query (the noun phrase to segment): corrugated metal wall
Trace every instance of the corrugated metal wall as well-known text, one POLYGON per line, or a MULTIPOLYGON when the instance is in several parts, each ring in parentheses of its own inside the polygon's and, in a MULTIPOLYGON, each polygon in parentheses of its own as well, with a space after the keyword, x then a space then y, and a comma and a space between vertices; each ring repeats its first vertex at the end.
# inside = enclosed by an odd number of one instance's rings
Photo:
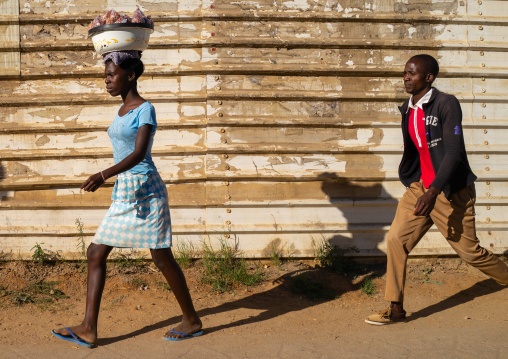
MULTIPOLYGON (((156 21, 149 49, 142 55, 147 69, 139 84, 140 92, 156 106, 159 125, 153 152, 157 166, 168 185, 176 241, 192 241, 196 244, 209 233, 212 238, 224 235, 237 241, 248 256, 268 256, 272 246, 294 256, 312 256, 311 241, 324 239, 344 247, 358 245, 362 255, 382 255, 384 239, 403 189, 397 177, 402 141, 397 106, 407 97, 402 86, 402 69, 409 56, 425 52, 437 57, 443 69, 435 87, 456 94, 462 104, 469 159, 477 176, 477 233, 483 245, 500 254, 508 249, 507 217, 508 83, 508 1, 405 0, 257 0, 249 1, 199 0, 149 1, 5 0, 0 3, 0 250, 27 254, 36 242, 53 251, 76 252, 76 218, 82 219, 89 240, 109 206, 113 181, 95 194, 80 193, 79 185, 91 174, 112 165, 112 152, 106 130, 121 103, 104 92, 103 66, 86 36, 89 20, 111 7, 120 12, 133 12, 136 3, 156 21)), ((422 255, 452 253, 440 234, 433 228, 413 253, 422 255)))

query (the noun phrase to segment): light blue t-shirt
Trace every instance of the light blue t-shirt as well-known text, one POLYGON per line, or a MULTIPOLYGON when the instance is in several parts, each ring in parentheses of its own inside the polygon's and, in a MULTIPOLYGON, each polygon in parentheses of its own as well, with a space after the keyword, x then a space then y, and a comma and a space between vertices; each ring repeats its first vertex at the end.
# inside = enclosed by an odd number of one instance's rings
POLYGON ((139 127, 148 124, 153 125, 150 141, 147 152, 144 159, 138 164, 128 171, 136 174, 145 174, 157 172, 151 156, 151 151, 156 130, 157 125, 156 120, 155 110, 152 104, 147 101, 142 104, 135 109, 130 111, 122 117, 118 113, 107 131, 112 143, 114 160, 115 164, 119 163, 134 151, 136 138, 139 127))

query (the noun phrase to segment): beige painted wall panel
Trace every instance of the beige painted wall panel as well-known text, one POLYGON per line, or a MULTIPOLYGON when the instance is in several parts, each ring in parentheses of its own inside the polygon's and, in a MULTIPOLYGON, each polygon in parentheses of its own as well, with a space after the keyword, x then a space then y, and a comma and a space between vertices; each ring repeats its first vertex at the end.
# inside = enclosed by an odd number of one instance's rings
MULTIPOLYGON (((225 99, 209 101, 207 105, 207 113, 210 118, 209 124, 215 126, 240 125, 307 125, 311 124, 317 126, 325 125, 332 126, 339 126, 350 125, 367 126, 371 125, 383 128, 396 126, 400 127, 401 116, 398 108, 407 97, 400 94, 400 101, 377 101, 376 97, 367 102, 359 102, 348 100, 335 100, 307 101, 296 100, 292 101, 282 100, 274 101, 245 99, 241 100, 225 99)), ((508 102, 495 102, 491 100, 475 101, 471 99, 460 99, 463 116, 463 125, 468 126, 474 125, 479 128, 500 127, 505 127, 508 120, 508 102)))
POLYGON ((5 0, 0 3, 0 73, 0 77, 7 76, 19 76, 20 72, 20 52, 19 39, 18 4, 17 0, 5 0))
MULTIPOLYGON (((260 98, 285 99, 293 97, 311 100, 313 97, 325 100, 341 98, 348 99, 371 99, 375 100, 388 99, 392 100, 396 97, 408 98, 403 91, 403 78, 351 77, 325 76, 267 76, 255 75, 251 76, 233 75, 225 75, 218 78, 209 75, 207 80, 208 94, 215 98, 260 98)), ((472 99, 472 80, 467 78, 442 78, 435 81, 435 86, 445 92, 453 92, 459 99, 472 99)), ((492 94, 488 98, 496 98, 497 94, 492 94)))
MULTIPOLYGON (((305 182, 235 181, 236 182, 211 181, 207 182, 206 197, 212 204, 227 204, 234 207, 262 207, 268 198, 271 205, 305 206, 321 206, 339 203, 343 199, 359 201, 365 200, 374 201, 378 199, 381 204, 388 200, 400 200, 406 189, 398 179, 388 180, 381 182, 351 181, 346 178, 335 177, 330 173, 326 173, 325 178, 321 177, 317 180, 305 182), (224 195, 231 196, 225 200, 224 195)), ((477 204, 482 206, 500 204, 508 199, 508 184, 504 181, 477 181, 475 185, 477 194, 477 204)))
MULTIPOLYGON (((216 47, 216 53, 212 56, 221 58, 219 64, 208 64, 207 69, 216 70, 227 73, 248 68, 249 73, 273 71, 280 73, 307 73, 311 74, 330 73, 345 74, 359 72, 367 72, 371 73, 380 72, 384 74, 392 73, 399 74, 409 57, 421 53, 427 53, 437 58, 442 69, 441 74, 455 74, 482 76, 496 76, 507 71, 504 53, 495 51, 478 51, 445 49, 435 50, 411 50, 376 48, 368 49, 346 48, 341 49, 273 48, 221 47, 216 47)), ((204 53, 205 58, 212 55, 204 53)))
POLYGON ((467 33, 468 39, 471 47, 488 48, 498 48, 503 51, 506 48, 505 45, 508 40, 508 36, 505 31, 506 25, 502 26, 496 25, 469 25, 467 29, 467 33))
MULTIPOLYGON (((207 172, 209 177, 218 178, 274 178, 288 180, 308 179, 317 177, 326 178, 337 177, 351 179, 357 178, 365 180, 376 179, 394 179, 398 178, 397 172, 400 161, 400 154, 384 154, 345 154, 341 155, 323 154, 300 154, 242 155, 231 154, 226 157, 222 155, 208 155, 207 160, 207 172)), ((479 178, 484 179, 500 180, 505 178, 506 168, 505 155, 492 153, 487 157, 483 154, 473 154, 469 155, 470 164, 479 178)))
MULTIPOLYGON (((36 132, 37 133, 54 131, 65 132, 70 131, 106 130, 114 119, 121 103, 116 104, 88 105, 58 106, 28 106, 12 107, 2 107, 3 115, 0 119, 0 133, 36 132)), ((205 124, 206 102, 184 102, 180 103, 174 102, 153 102, 156 112, 157 121, 159 130, 165 128, 199 126, 205 124)), ((157 135, 156 141, 161 137, 157 135)))
MULTIPOLYGON (((291 232, 302 233, 327 233, 339 231, 346 232, 350 231, 360 233, 367 231, 373 233, 386 233, 395 213, 396 203, 392 201, 374 206, 370 203, 344 201, 343 205, 323 207, 310 207, 270 206, 247 208, 233 208, 230 214, 223 209, 212 207, 206 210, 202 208, 172 208, 172 222, 175 233, 233 233, 246 235, 252 233, 287 233, 291 232)), ((101 222, 107 208, 81 210, 77 209, 41 209, 37 210, 27 209, 20 209, 0 210, 0 219, 4 225, 0 226, 0 234, 5 236, 22 235, 71 235, 76 232, 75 219, 80 218, 86 233, 93 233, 101 222), (29 214, 34 216, 28 225, 25 217, 29 214)), ((505 221, 506 206, 492 206, 490 210, 480 210, 477 216, 478 227, 484 230, 500 230, 499 226, 505 221)))
POLYGON ((507 103, 506 99, 508 94, 508 79, 499 79, 489 78, 484 80, 480 78, 473 78, 473 91, 475 94, 475 99, 480 102, 485 101, 501 101, 507 103))
MULTIPOLYGON (((102 130, 99 132, 69 132, 58 134, 48 133, 40 135, 26 134, 0 135, 0 141, 3 145, 3 149, 0 152, 0 159, 4 155, 26 157, 30 154, 33 157, 44 157, 46 150, 59 151, 62 157, 71 156, 84 156, 83 150, 89 150, 91 154, 100 155, 104 153, 111 155, 111 143, 108 134, 102 130)), ((163 129, 156 132, 157 140, 154 139, 153 153, 177 153, 203 151, 205 150, 204 138, 205 134, 204 129, 163 129)))
MULTIPOLYGON (((220 76, 218 80, 211 76, 179 76, 168 78, 151 78, 140 80, 138 88, 150 99, 197 99, 205 94, 205 86, 208 87, 208 95, 213 97, 234 98, 242 97, 251 98, 289 98, 294 97, 311 99, 316 98, 324 99, 351 98, 374 98, 378 97, 382 99, 393 98, 394 94, 402 90, 401 86, 402 80, 393 78, 379 79, 340 77, 327 77, 251 76, 228 75, 220 76)), ((0 104, 18 103, 23 100, 41 102, 54 100, 63 101, 59 94, 66 94, 65 102, 74 102, 113 101, 105 92, 103 79, 80 79, 58 80, 7 81, 0 91, 0 104)), ((435 85, 447 93, 454 89, 458 99, 472 99, 471 89, 472 85, 470 79, 450 79, 442 78, 435 85)), ((504 95, 503 90, 492 93, 483 93, 479 87, 479 93, 483 94, 483 101, 498 99, 504 95)), ((504 86, 507 80, 491 81, 485 81, 486 92, 492 86, 504 86)))
POLYGON ((497 180, 506 179, 507 167, 508 163, 506 160, 506 155, 502 153, 492 153, 490 154, 471 154, 468 156, 471 167, 473 168, 475 173, 480 179, 490 180, 497 180))
MULTIPOLYGON (((283 45, 288 44, 308 47, 349 45, 364 46, 395 46, 412 48, 417 41, 419 46, 434 47, 452 47, 467 48, 472 38, 468 36, 462 24, 398 23, 389 23, 367 22, 359 26, 353 26, 347 22, 322 22, 256 21, 222 21, 218 20, 213 27, 209 22, 203 30, 203 42, 208 45, 217 44, 283 45)), ((492 41, 482 41, 481 46, 498 48, 505 40, 504 36, 497 35, 494 28, 487 27, 483 32, 492 41)), ((474 31, 472 25, 470 30, 474 31)))
POLYGON ((207 213, 207 230, 212 231, 226 230, 237 233, 242 232, 285 232, 326 231, 342 229, 343 230, 355 226, 374 230, 389 224, 394 218, 396 201, 391 201, 387 203, 377 202, 378 206, 372 206, 372 202, 364 203, 344 200, 336 207, 302 207, 272 206, 248 208, 233 208, 230 214, 219 208, 208 208, 207 213))
MULTIPOLYGON (((171 208, 195 206, 204 207, 211 205, 220 207, 227 213, 226 208, 237 208, 264 207, 268 197, 272 206, 310 207, 327 206, 340 206, 344 201, 377 207, 392 204, 403 196, 406 188, 397 180, 378 182, 368 182, 348 181, 344 179, 336 179, 302 182, 277 182, 261 181, 237 182, 213 181, 190 183, 175 183, 166 178, 170 204, 171 208)), ((108 208, 111 203, 112 182, 110 181, 98 191, 93 193, 86 193, 79 190, 79 184, 74 187, 51 189, 8 191, 0 191, 0 208, 26 209, 35 208, 108 208)), ((481 206, 486 212, 493 206, 504 204, 508 198, 508 183, 501 181, 476 181, 477 202, 477 211, 481 206)))
POLYGON ((244 13, 253 17, 260 16, 278 16, 282 14, 286 17, 322 17, 326 16, 334 19, 363 18, 367 16, 376 16, 381 17, 385 14, 392 17, 396 14, 408 16, 430 15, 434 17, 443 16, 455 18, 449 15, 465 15, 468 6, 477 1, 469 0, 465 1, 453 0, 434 0, 416 3, 410 1, 390 0, 368 0, 364 1, 350 0, 318 1, 320 0, 286 1, 277 1, 267 0, 232 2, 225 0, 218 1, 210 0, 203 0, 203 12, 207 14, 217 14, 238 15, 244 13))
POLYGON ((400 151, 400 130, 396 130, 395 136, 390 131, 377 128, 335 128, 277 127, 208 127, 207 138, 207 144, 210 149, 222 149, 228 152, 252 152, 253 148, 258 152, 289 152, 324 151, 330 153, 346 151, 371 151, 378 147, 385 151, 400 151), (391 141, 390 137, 395 138, 396 142, 391 141))
POLYGON ((484 126, 501 127, 506 127, 508 122, 508 102, 492 101, 480 100, 473 103, 470 108, 466 106, 462 105, 463 112, 470 110, 471 111, 471 115, 474 120, 475 124, 480 127, 484 126))
MULTIPOLYGON (((89 234, 93 234, 99 225, 107 211, 107 207, 98 209, 87 209, 86 211, 77 209, 51 209, 31 210, 33 209, 19 210, 14 209, 8 210, 0 210, 0 234, 3 235, 62 235, 71 235, 77 232, 75 221, 79 218, 83 224, 85 233, 89 234), (28 225, 25 217, 32 216, 28 225)), ((205 233, 205 228, 204 224, 205 216, 205 210, 200 208, 179 208, 173 210, 171 214, 172 218, 172 223, 174 232, 187 233, 205 233)))
MULTIPOLYGON (((15 23, 11 23, 5 22, 7 23, 0 23, 0 49, 16 50, 19 49, 19 24, 15 23)), ((12 20, 12 22, 15 22, 15 18, 9 17, 8 20, 12 20)))
POLYGON ((229 99, 222 99, 214 101, 209 101, 207 105, 207 114, 211 117, 210 123, 216 126, 225 126, 230 124, 253 125, 263 124, 268 125, 272 124, 277 125, 333 125, 337 126, 359 124, 387 124, 400 123, 400 113, 395 102, 358 102, 339 100, 332 100, 308 101, 296 100, 291 101, 281 100, 274 101, 270 99, 256 100, 246 99, 239 100, 229 99))
MULTIPOLYGON (((90 50, 80 51, 51 51, 46 50, 42 51, 23 52, 21 60, 23 71, 22 75, 26 77, 45 75, 73 75, 77 76, 92 75, 99 77, 103 76, 104 72, 104 66, 102 58, 92 58, 90 55, 90 50)), ((202 51, 200 47, 184 49, 151 49, 144 51, 142 57, 145 67, 145 75, 156 74, 168 74, 181 73, 186 71, 194 73, 200 71, 202 67, 201 56, 202 51)))
MULTIPOLYGON (((219 47, 217 48, 187 48, 149 49, 144 52, 143 57, 147 74, 160 74, 181 72, 212 71, 230 72, 247 70, 251 73, 271 71, 305 73, 329 73, 346 74, 366 71, 398 74, 408 58, 408 51, 381 49, 284 49, 230 48, 219 47), (212 60, 220 57, 220 64, 214 64, 212 60)), ((37 44, 33 44, 34 49, 28 52, 29 48, 25 45, 21 60, 24 76, 75 74, 77 76, 84 74, 94 74, 102 77, 103 65, 101 58, 92 55, 90 49, 82 50, 57 51, 50 49, 41 49, 37 44)), ((422 50, 411 51, 410 55, 421 53, 430 53, 438 58, 443 69, 442 74, 457 74, 481 76, 497 76, 507 71, 503 53, 491 51, 471 51, 461 51, 445 50, 435 51, 422 50)))
MULTIPOLYGON (((54 47, 60 48, 63 47, 78 47, 85 46, 92 50, 93 46, 90 40, 87 39, 88 33, 88 24, 84 23, 67 23, 63 24, 47 23, 38 23, 32 24, 24 21, 20 27, 21 45, 24 49, 37 48, 38 50, 46 48, 48 50, 54 47)), ((97 58, 93 51, 89 51, 81 60, 86 62, 93 58, 97 58)), ((20 18, 26 21, 22 14, 20 18)))
MULTIPOLYGON (((333 128, 327 127, 221 127, 207 127, 207 145, 210 150, 222 150, 229 153, 252 152, 254 147, 256 153, 273 151, 298 153, 303 152, 324 152, 333 153, 346 151, 351 152, 402 152, 402 136, 400 126, 396 125, 392 127, 356 127, 352 128, 344 127, 333 128)), ((493 129, 489 127, 481 128, 470 128, 468 123, 463 130, 468 151, 497 152, 508 152, 508 145, 506 141, 508 130, 503 128, 493 129)))
POLYGON ((183 16, 200 15, 202 0, 153 0, 149 1, 137 0, 108 0, 104 1, 94 0, 89 0, 85 2, 80 1, 60 0, 38 1, 24 0, 20 0, 20 13, 24 15, 38 15, 39 18, 43 16, 52 17, 65 17, 69 15, 86 17, 91 19, 98 15, 103 13, 112 8, 119 12, 133 13, 138 5, 141 10, 151 14, 167 12, 183 16))
MULTIPOLYGON (((315 207, 311 206, 300 207, 268 205, 264 207, 242 208, 233 208, 230 214, 219 208, 208 208, 207 213, 207 228, 211 231, 219 231, 225 228, 233 232, 270 231, 274 230, 284 232, 297 231, 314 231, 321 230, 325 231, 352 228, 375 230, 379 227, 388 227, 394 217, 397 200, 371 201, 359 201, 343 199, 332 206, 315 207)), ((491 225, 498 226, 505 223, 506 206, 495 205, 488 210, 482 206, 478 206, 476 218, 478 225, 491 225)))
MULTIPOLYGON (((6 208, 28 209, 39 208, 108 208, 111 204, 111 195, 113 187, 113 183, 109 181, 97 191, 92 193, 80 191, 79 186, 63 188, 31 190, 5 191, 0 191, 0 208, 6 208)), ((208 203, 209 199, 206 189, 207 184, 203 183, 171 183, 171 181, 167 181, 168 198, 171 208, 180 207, 199 206, 203 207, 208 203)), ((221 193, 220 200, 222 201, 225 192, 221 193)))
MULTIPOLYGON (((112 100, 110 95, 106 93, 104 79, 84 78, 82 79, 62 79, 40 80, 18 81, 6 81, 0 90, 0 104, 4 104, 24 102, 37 102, 47 101, 51 104, 53 102, 96 102, 105 100, 118 102, 118 99, 112 100)), ((177 99, 194 98, 198 98, 204 94, 205 86, 205 76, 189 76, 181 77, 180 76, 168 78, 141 78, 138 82, 138 90, 144 94, 149 98, 173 98, 177 99)))
POLYGON ((17 18, 19 15, 19 7, 18 0, 5 0, 1 2, 0 3, 0 14, 1 14, 7 17, 13 17, 17 18))
MULTIPOLYGON (((87 51, 79 54, 79 57, 74 56, 74 60, 89 61, 100 59, 100 56, 94 53, 92 41, 88 37, 88 25, 95 16, 89 18, 89 20, 78 23, 67 22, 63 24, 39 23, 32 23, 25 16, 21 15, 20 18, 24 21, 20 28, 21 42, 21 46, 24 50, 33 51, 42 50, 51 51, 52 48, 65 49, 78 49, 87 51)), ((197 44, 201 43, 201 21, 186 22, 155 22, 154 31, 150 38, 150 47, 170 47, 197 44)))
POLYGON ((394 177, 396 169, 391 165, 400 160, 388 155, 342 155, 320 154, 296 155, 272 154, 270 155, 230 155, 226 158, 222 156, 209 155, 207 159, 207 172, 209 177, 232 178, 238 177, 243 178, 267 178, 293 180, 315 178, 319 176, 324 177, 333 177, 337 176, 350 179, 355 178, 370 179, 374 178, 379 179, 394 177))
POLYGON ((0 76, 8 76, 10 77, 19 76, 20 72, 20 53, 17 51, 10 51, 8 52, 0 52, 0 76))
POLYGON ((504 16, 505 17, 508 12, 508 3, 503 0, 493 0, 481 1, 467 0, 467 13, 472 16, 477 15, 483 18, 504 16))
MULTIPOLYGON (((6 189, 21 188, 26 189, 36 187, 40 188, 79 185, 85 181, 89 176, 113 165, 114 163, 112 158, 92 158, 80 159, 82 158, 57 159, 6 161, 1 161, 2 172, 4 177, 0 184, 0 189, 6 189)), ((201 179, 205 177, 205 169, 204 167, 205 159, 203 155, 190 155, 180 156, 153 156, 156 165, 162 177, 176 181, 180 180, 201 179)), ((56 152, 54 156, 58 156, 56 152)))

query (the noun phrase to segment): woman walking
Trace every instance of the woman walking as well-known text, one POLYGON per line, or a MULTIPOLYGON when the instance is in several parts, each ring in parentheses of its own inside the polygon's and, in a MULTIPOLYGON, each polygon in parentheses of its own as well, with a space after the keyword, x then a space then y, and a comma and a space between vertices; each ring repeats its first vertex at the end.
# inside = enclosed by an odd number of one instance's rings
POLYGON ((82 184, 81 189, 93 193, 110 177, 117 176, 112 195, 113 202, 97 231, 87 251, 88 276, 87 281, 87 295, 85 317, 80 325, 68 328, 62 328, 51 331, 56 337, 89 347, 93 347, 97 341, 97 324, 101 299, 106 279, 106 260, 113 247, 149 248, 154 263, 161 271, 174 293, 183 313, 183 319, 181 323, 167 332, 163 338, 169 340, 179 340, 191 338, 203 334, 201 321, 195 311, 183 273, 174 258, 171 249, 172 242, 170 217, 166 187, 159 174, 151 158, 151 150, 157 126, 154 107, 139 95, 136 82, 145 69, 138 51, 110 52, 104 56, 106 90, 112 96, 121 96, 123 101, 115 118, 108 130, 113 147, 115 165, 91 176, 82 184))

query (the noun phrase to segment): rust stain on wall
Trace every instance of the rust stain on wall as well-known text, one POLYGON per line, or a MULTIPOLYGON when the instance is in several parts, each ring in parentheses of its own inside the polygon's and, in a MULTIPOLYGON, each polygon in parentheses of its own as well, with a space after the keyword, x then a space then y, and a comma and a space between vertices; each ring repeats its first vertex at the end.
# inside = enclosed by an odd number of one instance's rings
POLYGON ((97 136, 92 136, 85 134, 76 134, 74 137, 74 143, 82 142, 86 142, 91 141, 97 138, 97 136))
POLYGON ((465 5, 465 1, 454 0, 454 1, 428 2, 416 1, 411 1, 403 2, 399 2, 395 3, 393 8, 396 13, 412 13, 416 12, 423 13, 441 13, 444 15, 448 15, 457 14, 459 3, 463 6, 465 5))
POLYGON ((34 171, 28 166, 21 163, 15 162, 9 162, 7 166, 7 173, 8 173, 12 176, 38 176, 39 174, 38 172, 34 171))
POLYGON ((51 141, 47 135, 44 135, 40 137, 36 140, 36 145, 39 146, 43 146, 51 141))

